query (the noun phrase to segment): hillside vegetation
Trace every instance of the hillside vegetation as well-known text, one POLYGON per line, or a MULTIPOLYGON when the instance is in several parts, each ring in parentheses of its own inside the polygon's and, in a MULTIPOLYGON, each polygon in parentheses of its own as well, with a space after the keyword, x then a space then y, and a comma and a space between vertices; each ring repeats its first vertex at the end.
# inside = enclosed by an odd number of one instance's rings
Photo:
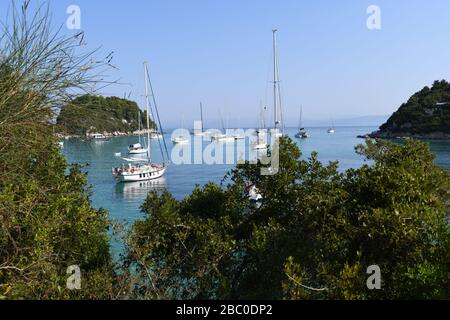
MULTIPOLYGON (((136 103, 129 100, 116 97, 106 97, 91 95, 84 95, 77 98, 63 107, 57 119, 57 123, 61 132, 65 134, 83 136, 87 133, 112 133, 116 132, 129 133, 138 130, 139 126, 139 112, 141 115, 141 128, 146 128, 146 113, 141 111, 136 103)), ((151 121, 151 128, 156 126, 151 121)))
POLYGON ((416 93, 391 116, 386 123, 381 126, 379 131, 372 134, 373 137, 389 138, 402 137, 407 137, 431 139, 450 139, 450 85, 447 81, 443 80, 434 82, 431 88, 425 87, 420 91, 416 93))

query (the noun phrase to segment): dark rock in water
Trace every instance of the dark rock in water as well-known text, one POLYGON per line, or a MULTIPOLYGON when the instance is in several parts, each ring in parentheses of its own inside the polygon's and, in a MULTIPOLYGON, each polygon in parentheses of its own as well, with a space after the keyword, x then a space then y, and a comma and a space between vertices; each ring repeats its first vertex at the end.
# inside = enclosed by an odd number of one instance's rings
POLYGON ((445 140, 450 139, 450 133, 439 132, 421 133, 399 132, 380 131, 376 131, 368 135, 369 138, 392 139, 413 139, 436 140, 445 140))

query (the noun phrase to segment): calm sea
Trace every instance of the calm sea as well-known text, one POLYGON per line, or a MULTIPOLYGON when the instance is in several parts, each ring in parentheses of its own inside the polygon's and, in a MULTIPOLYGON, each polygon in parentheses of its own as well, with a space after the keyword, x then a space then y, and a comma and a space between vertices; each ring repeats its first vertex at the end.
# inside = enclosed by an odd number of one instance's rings
MULTIPOLYGON (((196 185, 203 185, 211 181, 219 184, 224 176, 233 166, 229 165, 173 165, 169 167, 164 178, 158 181, 122 184, 117 184, 112 177, 110 168, 121 165, 122 161, 120 157, 116 157, 115 153, 121 152, 125 156, 129 145, 137 142, 137 137, 118 137, 105 142, 84 142, 77 140, 65 140, 63 152, 69 163, 88 164, 87 169, 89 182, 93 187, 92 203, 95 207, 107 209, 112 219, 117 221, 130 223, 143 216, 139 209, 149 191, 156 188, 167 188, 176 198, 181 199, 189 194, 196 185)), ((354 147, 364 141, 355 137, 374 131, 376 127, 338 127, 335 134, 327 134, 326 128, 308 128, 312 138, 304 140, 294 139, 298 144, 305 158, 309 156, 312 151, 317 151, 322 162, 339 161, 340 170, 359 167, 364 163, 363 158, 355 153, 354 147)), ((430 146, 437 156, 436 162, 443 167, 450 170, 450 141, 430 141, 430 146)), ((154 140, 153 147, 156 159, 161 158, 158 143, 154 140)), ((170 154, 172 146, 169 135, 165 135, 170 154)), ((288 136, 294 137, 297 129, 287 129, 288 136)))

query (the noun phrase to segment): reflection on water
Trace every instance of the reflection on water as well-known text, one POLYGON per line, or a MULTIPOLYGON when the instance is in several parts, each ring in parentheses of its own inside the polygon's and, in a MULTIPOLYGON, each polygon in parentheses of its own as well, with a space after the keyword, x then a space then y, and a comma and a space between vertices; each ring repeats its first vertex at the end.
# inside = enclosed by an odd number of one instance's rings
POLYGON ((145 199, 147 195, 150 191, 162 191, 166 189, 167 185, 165 177, 161 177, 161 178, 153 180, 135 182, 121 183, 117 183, 114 188, 115 192, 116 199, 132 200, 141 199, 145 199))

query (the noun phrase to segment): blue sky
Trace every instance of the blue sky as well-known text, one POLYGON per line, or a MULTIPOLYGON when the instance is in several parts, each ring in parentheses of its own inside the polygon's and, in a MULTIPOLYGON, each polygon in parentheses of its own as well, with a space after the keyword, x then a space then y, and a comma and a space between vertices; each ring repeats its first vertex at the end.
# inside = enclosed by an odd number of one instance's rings
MULTIPOLYGON (((198 104, 203 101, 207 126, 217 125, 220 109, 230 126, 256 125, 260 100, 271 106, 271 28, 278 28, 280 72, 284 102, 284 115, 288 125, 296 125, 300 105, 303 105, 305 119, 325 119, 390 114, 412 94, 437 79, 450 79, 450 1, 384 0, 309 1, 293 0, 270 1, 262 0, 152 0, 107 1, 103 0, 53 0, 51 4, 55 24, 64 24, 67 18, 66 8, 73 3, 81 8, 81 21, 88 47, 93 49, 101 45, 103 52, 115 51, 114 62, 120 70, 111 72, 111 76, 131 85, 118 85, 106 88, 102 94, 123 96, 131 91, 131 97, 141 104, 143 91, 142 61, 149 61, 151 75, 163 120, 168 126, 179 126, 183 116, 186 124, 199 117, 198 104), (381 7, 381 30, 369 31, 366 26, 367 8, 371 3, 381 7)), ((2 18, 9 1, 2 0, 0 7, 2 18)))

